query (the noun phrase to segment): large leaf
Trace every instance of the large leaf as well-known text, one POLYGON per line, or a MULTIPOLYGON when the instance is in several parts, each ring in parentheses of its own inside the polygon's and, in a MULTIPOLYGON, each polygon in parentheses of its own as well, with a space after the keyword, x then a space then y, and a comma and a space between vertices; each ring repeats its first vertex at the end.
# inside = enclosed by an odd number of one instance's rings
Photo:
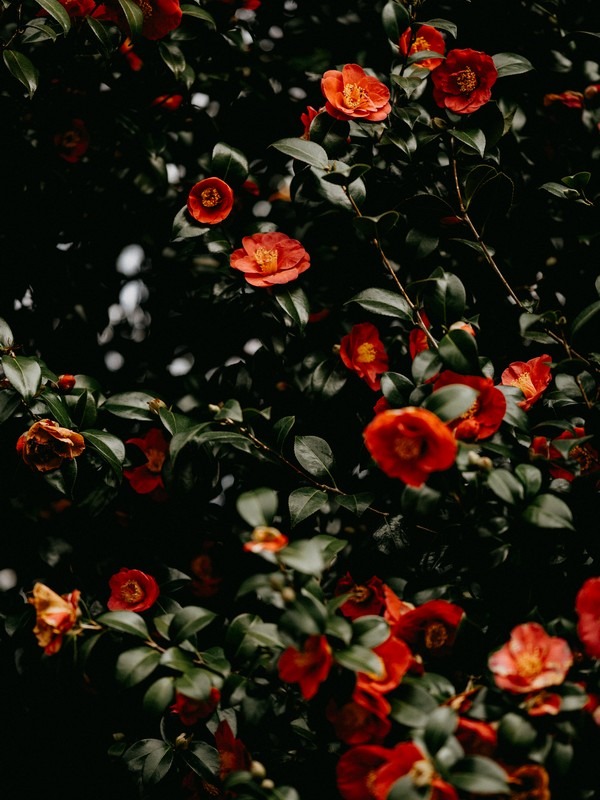
POLYGON ((40 387, 42 378, 42 371, 38 360, 30 357, 16 356, 3 356, 1 360, 5 375, 10 382, 13 388, 22 396, 25 401, 31 401, 38 391, 40 387))
POLYGON ((143 618, 135 612, 127 611, 115 611, 104 613, 95 619, 98 623, 114 630, 129 634, 142 639, 149 639, 149 634, 147 626, 143 618))
POLYGON ((249 170, 247 158, 240 150, 223 142, 218 142, 214 147, 212 153, 212 169, 215 175, 228 182, 236 184, 241 184, 247 178, 249 170))
POLYGON ((346 304, 354 302, 366 310, 384 316, 389 316, 402 319, 408 322, 412 322, 412 312, 406 300, 399 294, 388 289, 369 288, 356 295, 346 302, 346 304))
POLYGON ((60 24, 65 34, 69 32, 71 25, 71 21, 69 15, 66 11, 64 6, 57 0, 36 0, 37 3, 51 16, 60 24))
POLYGON ((315 142, 298 138, 285 138, 275 142, 271 146, 283 153, 295 159, 321 169, 326 169, 329 161, 327 153, 325 149, 315 142))
POLYGON ((361 645, 355 644, 343 650, 336 651, 334 657, 337 663, 346 668, 356 672, 366 673, 376 676, 382 676, 385 672, 385 668, 382 659, 370 649, 361 645))
POLYGON ((132 0, 118 0, 124 14, 130 30, 130 34, 133 39, 141 35, 144 17, 141 7, 137 3, 132 0))
POLYGON ((308 322, 310 308, 308 299, 301 287, 296 286, 290 289, 286 289, 276 292, 274 296, 276 301, 297 326, 302 331, 308 322))
POLYGON ((567 530, 575 530, 571 511, 568 505, 562 500, 555 495, 547 494, 542 494, 537 496, 529 506, 524 510, 522 517, 529 523, 537 527, 543 528, 567 530))
POLYGON ((476 400, 479 392, 471 387, 460 384, 454 384, 439 388, 431 394, 422 404, 423 407, 435 414, 443 421, 447 422, 458 418, 472 407, 476 400))
POLYGON ((508 777, 504 770, 494 761, 486 757, 477 755, 465 757, 452 766, 450 781, 453 785, 463 791, 482 795, 491 794, 503 794, 510 795, 508 783, 508 777))
POLYGON ((271 525, 278 506, 278 498, 277 494, 274 490, 267 487, 259 487, 259 488, 245 492, 239 495, 236 502, 236 508, 241 517, 250 525, 254 527, 271 525))
POLYGON ((285 548, 278 552, 278 560, 282 563, 291 568, 304 573, 319 576, 325 567, 322 551, 318 544, 313 540, 298 540, 290 544, 285 548))
POLYGON ((60 426, 70 429, 73 425, 67 408, 61 396, 53 392, 46 387, 41 396, 42 401, 46 404, 53 417, 57 421, 60 426))
POLYGON ((160 653, 155 650, 148 647, 139 647, 125 651, 118 656, 116 667, 116 680, 125 688, 129 688, 136 685, 141 682, 151 674, 156 668, 160 661, 160 653))
POLYGON ((290 523, 293 528, 296 525, 318 511, 327 501, 327 493, 311 487, 302 487, 292 491, 289 497, 289 501, 290 523))
POLYGON ((170 640, 175 644, 180 643, 193 636, 202 629, 208 626, 216 617, 215 613, 206 609, 195 606, 188 606, 176 612, 169 626, 169 632, 170 640))
POLYGON ((600 311, 600 301, 599 299, 582 310, 574 319, 571 326, 571 336, 573 337, 597 315, 600 311))
POLYGON ((498 77, 502 77, 519 74, 532 70, 533 66, 528 59, 518 54, 507 52, 494 54, 493 58, 494 64, 498 72, 498 77))
POLYGON ((333 484, 333 479, 330 470, 334 462, 333 453, 328 443, 323 439, 319 437, 307 435, 308 436, 296 436, 294 442, 294 452, 298 461, 305 470, 310 474, 319 477, 328 477, 333 484))
POLYGON ((450 331, 440 340, 438 353, 447 368, 461 374, 476 375, 480 374, 477 346, 475 339, 472 335, 460 329, 450 331))
POLYGON ((3 53, 3 57, 5 64, 10 72, 27 90, 30 98, 31 98, 37 89, 39 77, 39 72, 29 58, 20 52, 13 49, 6 49, 3 53))
POLYGON ((122 441, 112 434, 105 431, 89 429, 91 430, 80 431, 87 444, 101 456, 107 463, 119 479, 122 477, 122 465, 126 456, 125 446, 122 441))
POLYGON ((154 420, 156 416, 149 408, 149 403, 156 400, 156 396, 146 392, 136 391, 130 391, 116 394, 109 397, 102 406, 102 409, 108 411, 118 417, 143 421, 150 421, 154 420))

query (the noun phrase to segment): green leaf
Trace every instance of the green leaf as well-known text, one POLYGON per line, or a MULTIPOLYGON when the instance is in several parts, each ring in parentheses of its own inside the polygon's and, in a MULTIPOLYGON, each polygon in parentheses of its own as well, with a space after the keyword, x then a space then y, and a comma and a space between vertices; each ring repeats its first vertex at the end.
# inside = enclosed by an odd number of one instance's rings
POLYGON ((239 402, 235 399, 230 399, 225 402, 221 408, 215 415, 214 420, 229 420, 241 423, 244 419, 242 410, 239 402))
POLYGON ((40 387, 42 378, 42 371, 39 362, 36 358, 19 356, 3 356, 1 360, 2 365, 6 378, 10 381, 11 385, 23 398, 27 402, 33 399, 40 387))
POLYGON ((146 757, 154 751, 163 749, 165 742, 160 739, 143 739, 130 746, 123 754, 123 759, 130 769, 136 769, 146 757))
POLYGON ((508 784, 508 777, 504 770, 494 761, 484 756, 468 756, 455 763, 451 769, 449 779, 453 786, 463 791, 478 794, 503 794, 510 795, 510 790, 508 784))
POLYGON ((132 39, 136 38, 141 35, 144 17, 141 7, 132 0, 118 0, 124 14, 130 30, 130 35, 132 39))
POLYGON ((427 20, 424 24, 437 29, 446 31, 455 39, 457 35, 457 25, 449 20, 438 18, 427 20))
POLYGON ((324 361, 315 368, 312 374, 310 385, 312 392, 319 393, 325 398, 331 398, 338 394, 338 393, 347 381, 347 368, 342 368, 339 364, 339 359, 335 362, 330 359, 324 361))
POLYGON ((11 348, 14 344, 14 337, 11 329, 7 322, 4 319, 0 318, 0 347, 5 348, 11 348))
POLYGON ((470 409, 476 401, 479 392, 471 387, 459 384, 445 386, 436 390, 428 397, 423 401, 422 406, 438 416, 444 423, 455 419, 470 409))
POLYGON ((39 72, 30 59, 18 51, 11 49, 6 49, 3 53, 3 57, 5 64, 10 72, 27 90, 30 98, 33 96, 38 86, 39 72))
POLYGON ((591 178, 591 173, 588 171, 583 171, 561 178, 561 182, 569 188, 578 189, 582 189, 587 186, 591 178))
POLYGON ((67 408, 61 396, 56 394, 46 387, 42 393, 40 398, 47 406, 50 412, 59 425, 68 429, 72 427, 73 423, 71 419, 67 408))
POLYGON ((142 617, 135 612, 127 611, 114 611, 105 613, 96 618, 97 622, 105 627, 135 636, 146 640, 150 638, 146 623, 142 617))
POLYGON ((105 57, 109 57, 114 49, 112 41, 106 26, 100 21, 89 16, 85 17, 85 21, 100 44, 100 50, 105 57))
POLYGON ((21 396, 15 392, 7 389, 0 391, 0 423, 2 423, 9 419, 21 404, 21 396))
POLYGON ((80 431, 87 444, 103 458, 116 475, 118 479, 121 479, 122 473, 122 466, 126 455, 125 446, 122 441, 115 436, 105 431, 89 429, 91 430, 80 431))
POLYGON ((418 686, 403 682, 398 689, 392 702, 392 708, 391 717, 400 724, 409 727, 425 727, 432 711, 439 706, 437 702, 428 691, 418 686))
POLYGON ((577 333, 595 317, 600 310, 600 301, 599 299, 582 310, 574 319, 571 326, 571 337, 575 337, 577 333))
POLYGON ((72 418, 77 421, 79 429, 84 429, 95 424, 97 417, 97 405, 94 395, 89 390, 85 389, 81 393, 77 399, 75 405, 75 409, 71 413, 72 418))
POLYGON ((181 5, 181 10, 184 15, 200 19, 205 22, 212 29, 216 29, 216 23, 211 14, 196 5, 188 4, 181 5))
POLYGON ((410 21, 409 11, 402 5, 392 0, 388 0, 382 10, 382 23, 388 39, 396 45, 401 35, 409 27, 410 21))
POLYGON ((330 470, 334 463, 334 459, 332 451, 328 443, 320 437, 312 436, 296 436, 294 442, 294 452, 298 461, 305 470, 310 474, 319 477, 328 477, 333 483, 333 479, 330 470))
POLYGON ((537 732, 535 727, 530 721, 515 713, 509 712, 502 717, 498 729, 498 738, 503 748, 505 747, 510 751, 517 751, 524 755, 526 755, 534 744, 537 738, 537 732))
POLYGON ((361 645, 355 644, 345 649, 334 652, 335 661, 344 667, 353 671, 370 674, 381 677, 384 673, 385 668, 382 659, 370 649, 361 645))
POLYGON ((62 5, 56 0, 36 0, 37 3, 51 16, 60 24, 65 34, 67 34, 71 27, 71 20, 63 5, 62 5))
POLYGON ((301 287, 297 286, 290 289, 284 289, 276 292, 274 296, 277 303, 294 322, 300 330, 304 329, 308 321, 310 308, 308 299, 301 287))
POLYGON ((329 159, 325 149, 315 142, 298 138, 285 138, 275 142, 270 146, 287 155, 311 166, 326 170, 329 163, 329 159))
POLYGON ((563 199, 572 200, 578 199, 581 196, 578 190, 569 188, 560 183, 551 181, 543 184, 539 188, 563 199))
POLYGON ((192 771, 208 780, 210 783, 214 783, 219 773, 220 765, 220 757, 217 749, 202 741, 195 740, 191 742, 187 749, 179 751, 182 759, 192 771))
POLYGON ((172 240, 193 239, 204 235, 210 230, 210 226, 205 226, 200 224, 193 219, 188 212, 187 204, 179 210, 174 219, 171 234, 172 240))
POLYGON ((513 75, 519 74, 533 70, 533 66, 529 60, 522 56, 514 53, 507 52, 504 52, 493 55, 493 61, 498 73, 498 78, 513 75))
POLYGON ((289 544, 289 545, 277 553, 277 557, 278 561, 293 569, 306 574, 319 576, 323 571, 325 566, 322 551, 317 542, 313 540, 299 540, 289 544))
POLYGON ((447 707, 439 707, 431 712, 424 733, 424 740, 428 751, 431 755, 435 755, 444 745, 449 737, 454 733, 458 723, 458 716, 456 712, 447 707))
POLYGON ((130 688, 141 682, 146 678, 155 670, 159 663, 160 659, 160 653, 148 647, 140 647, 125 651, 119 655, 116 665, 116 680, 125 688, 130 688))
POLYGON ((484 156, 486 144, 486 139, 482 130, 478 129, 468 129, 462 130, 456 129, 452 129, 448 131, 452 137, 458 140, 470 149, 475 151, 482 157, 484 156))
POLYGON ((410 379, 405 376, 398 373, 390 372, 382 373, 381 380, 381 390, 385 398, 394 406, 401 407, 399 406, 408 405, 408 398, 416 386, 410 379))
MULTIPOLYGON (((180 48, 173 44, 162 41, 159 44, 159 52, 163 61, 177 79, 179 79, 183 74, 186 68, 186 62, 185 57, 180 48)), ((119 0, 119 2, 123 2, 123 0, 119 0)))
POLYGON ((448 327, 452 322, 460 320, 465 310, 466 302, 466 291, 464 285, 457 276, 449 272, 435 271, 427 289, 428 302, 427 309, 429 316, 438 320, 448 327))
POLYGON ((159 417, 164 426, 173 437, 177 434, 190 429, 195 423, 188 417, 184 415, 172 412, 171 410, 165 407, 161 407, 159 410, 159 417))
POLYGON ((204 701, 209 697, 212 687, 210 675, 207 671, 195 668, 187 672, 176 679, 176 689, 183 694, 192 699, 200 701, 204 701))
POLYGON ((573 523, 572 514, 568 505, 562 500, 554 495, 548 494, 542 494, 537 496, 529 506, 524 510, 522 515, 524 520, 532 525, 541 528, 568 530, 575 530, 573 523))
POLYGON ((386 289, 369 288, 356 295, 346 302, 345 305, 354 302, 358 304, 367 311, 384 316, 389 316, 402 319, 412 323, 412 312, 406 300, 397 293, 386 289))
POLYGON ((170 647, 162 653, 161 660, 161 665, 180 672, 187 672, 193 665, 193 655, 189 651, 185 651, 178 647, 170 647))
POLYGON ((444 364, 447 368, 461 374, 472 375, 476 375, 480 374, 477 346, 475 339, 472 335, 460 329, 450 331, 440 340, 438 353, 444 364))
POLYGON ((249 169, 247 158, 240 150, 223 142, 218 142, 214 147, 212 152, 211 163, 212 169, 214 174, 227 182, 235 184, 241 184, 248 177, 249 169))
POLYGON ((143 421, 151 421, 155 420, 156 416, 149 408, 149 403, 157 399, 155 395, 139 391, 131 391, 112 395, 103 404, 101 408, 121 418, 138 420, 143 421))
POLYGON ((144 711, 157 716, 161 716, 167 709, 173 701, 175 693, 173 677, 162 677, 153 683, 145 693, 142 702, 144 711))
POLYGON ((266 487, 261 487, 256 489, 240 494, 236 502, 236 508, 240 516, 250 525, 254 527, 261 526, 270 526, 277 511, 278 503, 278 498, 277 494, 273 489, 266 487))
POLYGON ((218 616, 213 612, 203 608, 195 606, 188 606, 176 612, 169 626, 169 635, 170 639, 174 644, 178 644, 188 639, 207 626, 218 616))
POLYGON ((375 495, 369 492, 364 492, 347 495, 336 495, 336 501, 338 505, 350 511, 359 518, 363 514, 365 510, 369 508, 375 499, 375 495))
POLYGON ((319 510, 327 501, 327 493, 310 487, 302 487, 292 491, 289 497, 288 504, 289 502, 290 522, 292 528, 319 510))
POLYGON ((295 423, 295 416, 284 416, 273 425, 273 433, 278 449, 281 451, 287 437, 295 423))
POLYGON ((174 751, 171 745, 167 743, 163 743, 163 747, 155 750, 146 757, 143 765, 141 779, 144 786, 153 786, 162 780, 168 773, 173 763, 174 757, 174 751))
POLYGON ((515 469, 515 474, 524 486, 526 496, 529 497, 536 495, 539 491, 542 485, 542 474, 540 470, 533 465, 527 464, 519 464, 515 469))
POLYGON ((513 505, 517 504, 524 499, 524 489, 523 485, 512 473, 505 469, 496 469, 489 474, 487 483, 489 488, 502 500, 507 503, 513 505))
POLYGON ((390 632, 390 628, 387 622, 381 617, 377 615, 365 615, 352 621, 353 639, 355 643, 367 648, 373 648, 384 642, 389 638, 390 632))

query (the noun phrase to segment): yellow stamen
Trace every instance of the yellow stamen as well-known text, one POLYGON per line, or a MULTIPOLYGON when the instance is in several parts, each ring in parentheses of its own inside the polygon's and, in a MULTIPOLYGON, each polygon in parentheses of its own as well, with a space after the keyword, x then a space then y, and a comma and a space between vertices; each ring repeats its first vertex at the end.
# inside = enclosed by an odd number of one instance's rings
POLYGON ((399 437, 395 441, 393 447, 394 451, 399 458, 403 460, 412 460, 418 458, 421 453, 421 440, 399 437))
POLYGON ((349 83, 344 86, 343 92, 344 102, 346 106, 354 109, 369 100, 369 96, 365 89, 353 83, 349 83))
POLYGON ((443 646, 448 641, 448 632, 446 626, 440 622, 433 622, 426 627, 425 634, 425 646, 429 649, 437 649, 443 646))
POLYGON ((135 0, 136 4, 139 6, 143 13, 144 19, 146 19, 152 16, 152 11, 153 11, 151 3, 149 0, 135 0))
POLYGON ((200 195, 201 204, 206 208, 212 208, 216 206, 221 202, 222 198, 221 194, 215 188, 211 187, 203 190, 200 195))
POLYGON ((529 396, 535 394, 536 390, 531 378, 529 371, 523 373, 515 380, 513 384, 522 390, 522 391, 525 396, 529 396))
POLYGON ((474 417, 478 411, 480 407, 479 401, 476 399, 472 406, 464 413, 460 417, 460 419, 470 419, 474 417))
POLYGON ((131 580, 122 585, 120 591, 121 597, 128 603, 135 603, 140 601, 144 597, 144 593, 137 581, 131 580))
POLYGON ((522 678, 530 678, 536 676, 542 671, 543 665, 543 661, 538 650, 534 650, 533 652, 524 652, 515 657, 517 672, 522 678))
POLYGON ((357 347, 357 356, 356 360, 361 363, 369 363, 373 362, 376 358, 376 348, 370 343, 366 342, 357 347))
POLYGON ((411 50, 418 52, 432 49, 428 41, 424 37, 420 36, 414 40, 411 50))
POLYGON ((476 74, 470 67, 466 67, 466 68, 454 74, 454 77, 461 94, 468 94, 478 87, 478 80, 476 74))
POLYGON ((269 249, 261 246, 256 249, 254 256, 255 260, 263 273, 270 275, 277 272, 278 263, 277 250, 275 249, 269 249))

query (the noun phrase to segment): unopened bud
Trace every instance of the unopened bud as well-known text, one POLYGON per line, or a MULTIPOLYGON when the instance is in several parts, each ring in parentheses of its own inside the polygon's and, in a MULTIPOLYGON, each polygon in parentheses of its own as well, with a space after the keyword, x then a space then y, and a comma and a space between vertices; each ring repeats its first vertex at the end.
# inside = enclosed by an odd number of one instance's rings
POLYGON ((338 355, 341 349, 340 344, 337 344, 337 343, 332 346, 332 352, 334 355, 338 355))
POLYGON ((166 408, 167 406, 165 402, 158 398, 155 398, 148 402, 148 406, 150 411, 155 414, 159 414, 160 408, 166 408))
POLYGON ((185 733, 181 733, 176 737, 175 741, 175 745, 176 749, 186 750, 188 747, 192 737, 185 733))
POLYGON ((447 121, 439 117, 435 117, 431 119, 431 124, 434 129, 441 130, 446 130, 448 126, 447 121))
POLYGON ((296 598, 296 592, 292 587, 286 586, 281 589, 281 596, 285 603, 290 603, 294 602, 296 598))
POLYGON ((270 779, 264 779, 261 783, 261 788, 265 789, 266 790, 272 790, 276 787, 275 786, 274 782, 270 779))
POLYGON ((215 414, 217 413, 221 410, 219 406, 215 404, 209 403, 208 405, 208 409, 211 413, 215 414))
POLYGON ((75 386, 76 382, 75 376, 71 374, 61 374, 57 380, 57 386, 60 392, 68 392, 72 390, 75 386))
POLYGON ((253 760, 250 765, 250 772, 253 778, 260 779, 264 779, 266 776, 266 769, 264 765, 259 761, 253 760))

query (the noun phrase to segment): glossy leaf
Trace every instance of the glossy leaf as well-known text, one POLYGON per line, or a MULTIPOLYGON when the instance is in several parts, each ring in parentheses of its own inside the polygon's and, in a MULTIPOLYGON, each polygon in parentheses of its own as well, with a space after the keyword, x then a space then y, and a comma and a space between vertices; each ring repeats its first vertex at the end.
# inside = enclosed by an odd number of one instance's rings
POLYGON ((71 20, 63 5, 57 0, 36 0, 37 3, 52 17, 59 23, 62 28, 64 33, 67 34, 71 27, 71 20))
POLYGON ((160 661, 160 653, 148 647, 140 647, 124 651, 119 655, 116 665, 116 680, 125 688, 130 688, 140 683, 153 673, 160 661))
POLYGON ((22 53, 13 49, 5 49, 3 53, 3 60, 9 71, 27 90, 31 99, 37 88, 39 79, 39 70, 34 65, 29 58, 22 53))
POLYGON ((236 502, 236 508, 241 517, 250 525, 254 527, 263 525, 268 526, 272 524, 273 518, 277 512, 278 502, 278 497, 275 491, 267 487, 261 487, 256 489, 245 492, 239 495, 236 502))
POLYGON ((193 606, 189 606, 183 608, 175 614, 169 626, 169 634, 171 642, 175 644, 180 643, 193 636, 201 630, 208 626, 216 617, 215 613, 204 608, 193 606))
POLYGON ((40 365, 37 359, 28 357, 18 356, 3 356, 1 360, 2 366, 6 377, 10 382, 11 386, 22 396, 25 401, 30 401, 37 393, 40 387, 42 378, 42 373, 40 365))
POLYGON ((309 487, 302 487, 292 491, 289 497, 290 524, 294 527, 301 522, 319 510, 327 501, 327 494, 320 490, 309 487))
POLYGON ((331 472, 334 462, 333 453, 328 443, 320 437, 312 436, 296 436, 294 442, 294 452, 298 461, 305 470, 311 475, 319 477, 326 477, 333 483, 331 472))
POLYGON ((96 618, 98 623, 108 628, 132 635, 133 636, 144 639, 149 639, 149 632, 145 621, 139 614, 129 611, 111 611, 103 614, 96 618))
POLYGON ((80 431, 86 442, 92 449, 96 451, 109 466, 120 480, 122 473, 122 465, 125 459, 125 446, 122 441, 112 434, 105 431, 88 429, 90 430, 80 431))
POLYGON ((299 161, 324 170, 327 168, 329 160, 326 150, 315 142, 298 138, 284 138, 272 144, 271 146, 283 153, 299 161))

